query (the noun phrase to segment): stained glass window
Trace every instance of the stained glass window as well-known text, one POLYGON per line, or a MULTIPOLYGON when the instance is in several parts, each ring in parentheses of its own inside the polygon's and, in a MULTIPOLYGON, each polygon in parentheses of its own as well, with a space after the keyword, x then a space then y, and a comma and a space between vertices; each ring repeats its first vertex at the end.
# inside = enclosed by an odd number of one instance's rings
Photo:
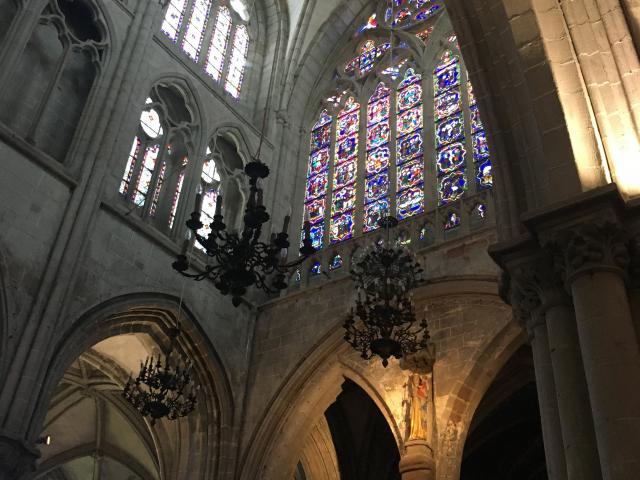
POLYGON ((390 206, 388 195, 390 186, 389 175, 389 166, 390 152, 388 143, 390 138, 390 125, 389 120, 391 101, 390 89, 383 83, 379 83, 369 100, 367 108, 367 145, 365 190, 364 201, 365 205, 363 231, 367 232, 378 228, 378 221, 383 217, 389 214, 390 206))
POLYGON ((179 32, 182 26, 187 0, 171 0, 166 11, 163 23, 161 29, 173 42, 176 42, 178 38, 179 32))
POLYGON ((337 255, 334 255, 330 263, 329 269, 333 271, 334 270, 341 268, 343 265, 343 260, 341 255, 339 254, 335 254, 337 255))
POLYGON ((436 169, 438 176, 438 191, 439 203, 443 205, 457 200, 462 197, 467 188, 464 137, 465 130, 464 119, 461 110, 461 94, 460 85, 461 69, 459 59, 448 50, 442 55, 440 63, 436 67, 433 77, 434 85, 434 106, 436 157, 436 169))
POLYGON ((349 61, 345 67, 345 73, 362 77, 368 74, 373 68, 378 61, 390 47, 389 42, 384 42, 377 45, 374 40, 367 40, 362 46, 359 54, 350 61, 349 61))
MULTIPOLYGON (((200 177, 200 184, 202 191, 202 199, 200 220, 203 226, 198 232, 202 236, 207 237, 211 231, 210 226, 213 220, 215 213, 218 196, 220 192, 221 178, 218 170, 218 166, 213 157, 211 149, 207 146, 206 157, 200 177)), ((198 242, 194 242, 197 248, 204 249, 198 242)))
POLYGON ((182 45, 183 51, 196 62, 198 61, 203 39, 203 35, 206 28, 211 6, 211 0, 194 0, 189 21, 185 33, 182 45))
POLYGON ((232 24, 231 15, 229 9, 223 6, 219 10, 213 35, 212 34, 209 50, 205 67, 205 72, 215 80, 219 80, 222 78, 226 51, 228 42, 230 36, 232 24))
POLYGON ((397 193, 397 215, 400 220, 423 212, 424 189, 422 133, 423 122, 422 113, 422 93, 421 76, 415 73, 410 67, 398 87, 396 106, 397 116, 396 129, 398 138, 396 147, 397 183, 396 189, 397 193))
POLYGON ((231 94, 235 98, 239 97, 242 84, 247 57, 249 42, 249 36, 246 26, 242 25, 236 28, 234 37, 233 46, 229 69, 225 86, 225 90, 231 94))
POLYGON ((479 188, 491 188, 493 184, 491 159, 485 132, 471 82, 467 82, 467 87, 470 109, 471 126, 473 149, 473 155, 476 172, 476 181, 479 188))
POLYGON ((314 247, 318 249, 322 248, 323 243, 325 214, 326 208, 330 151, 332 119, 325 109, 321 114, 311 133, 310 150, 307 178, 307 185, 305 197, 305 218, 311 223, 311 235, 314 247))
POLYGON ((334 161, 334 172, 332 188, 333 192, 331 211, 332 216, 330 234, 331 243, 339 242, 352 237, 354 232, 354 224, 353 220, 356 201, 356 188, 358 144, 360 118, 360 106, 353 97, 349 97, 343 109, 339 112, 336 124, 336 141, 334 161))

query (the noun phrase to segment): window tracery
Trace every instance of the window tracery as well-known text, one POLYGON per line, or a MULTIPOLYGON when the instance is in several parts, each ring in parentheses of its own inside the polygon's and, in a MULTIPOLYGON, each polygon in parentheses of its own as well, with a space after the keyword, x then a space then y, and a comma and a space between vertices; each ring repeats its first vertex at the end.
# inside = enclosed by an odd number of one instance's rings
POLYGON ((393 0, 394 10, 381 6, 355 31, 355 50, 344 63, 338 64, 335 90, 324 98, 325 108, 311 130, 310 151, 305 196, 305 217, 311 224, 312 237, 316 248, 326 247, 351 238, 360 232, 367 233, 377 229, 380 217, 391 214, 401 220, 422 214, 430 209, 443 209, 439 216, 443 230, 453 230, 462 223, 457 205, 462 198, 492 186, 491 161, 485 131, 472 87, 460 55, 455 34, 440 31, 435 38, 435 24, 444 9, 443 2, 435 0, 393 0), (390 35, 389 28, 392 24, 396 33, 390 35))
POLYGON ((197 64, 201 66, 204 72, 214 80, 224 86, 224 90, 237 99, 240 95, 246 66, 250 40, 247 23, 251 14, 244 0, 223 0, 217 3, 210 0, 171 0, 168 4, 161 30, 172 42, 178 44, 186 55, 197 64))

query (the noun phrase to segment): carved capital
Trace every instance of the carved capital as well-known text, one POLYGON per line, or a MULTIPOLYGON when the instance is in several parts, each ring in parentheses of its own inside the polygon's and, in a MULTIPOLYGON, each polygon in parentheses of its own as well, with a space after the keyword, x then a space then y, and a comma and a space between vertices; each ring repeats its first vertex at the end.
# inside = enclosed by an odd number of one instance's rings
POLYGON ((626 277, 631 258, 629 247, 630 242, 627 234, 618 224, 610 222, 584 224, 571 230, 559 233, 546 247, 555 252, 554 257, 557 269, 563 271, 567 285, 570 285, 574 278, 579 275, 596 271, 615 271, 626 277))
POLYGON ((28 446, 26 442, 0 433, 0 480, 17 480, 23 478, 27 475, 35 470, 35 463, 40 454, 35 448, 28 446))
POLYGON ((433 372, 433 367, 436 357, 436 349, 435 344, 429 343, 426 349, 418 351, 416 353, 404 356, 400 361, 400 369, 407 370, 421 374, 428 374, 433 372))

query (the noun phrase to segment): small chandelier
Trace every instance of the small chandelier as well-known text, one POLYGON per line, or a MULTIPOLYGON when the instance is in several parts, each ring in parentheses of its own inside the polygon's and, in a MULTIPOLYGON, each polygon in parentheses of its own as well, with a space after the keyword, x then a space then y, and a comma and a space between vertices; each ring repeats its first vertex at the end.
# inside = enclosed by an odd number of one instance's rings
POLYGON ((382 358, 382 364, 386 367, 390 357, 400 358, 426 348, 429 340, 426 318, 419 322, 416 320, 411 291, 421 283, 422 268, 410 251, 401 245, 392 246, 389 237, 389 229, 396 226, 398 222, 394 217, 384 217, 378 223, 387 230, 387 242, 378 243, 366 251, 352 266, 350 272, 356 286, 357 296, 356 305, 347 316, 343 325, 345 329, 345 339, 353 348, 361 353, 362 358, 369 359, 376 355, 382 358))
POLYGON ((203 226, 200 217, 201 192, 197 194, 195 210, 186 224, 206 253, 214 261, 205 265, 203 271, 195 273, 188 273, 189 264, 186 254, 187 241, 182 253, 173 264, 173 268, 186 277, 199 281, 210 278, 222 295, 231 294, 233 305, 237 307, 241 302, 249 287, 254 286, 268 293, 274 293, 287 287, 286 277, 289 269, 300 264, 316 252, 311 236, 309 221, 304 221, 304 234, 299 259, 290 263, 285 262, 290 244, 288 239, 289 215, 285 217, 282 232, 273 235, 268 244, 261 241, 262 227, 270 218, 263 203, 263 191, 258 185, 258 180, 266 178, 269 173, 268 167, 257 159, 245 165, 245 173, 249 178, 250 194, 243 218, 244 225, 241 233, 227 231, 222 212, 222 195, 218 196, 210 234, 206 237, 197 233, 203 226))
POLYGON ((175 342, 179 333, 179 329, 175 328, 170 331, 170 341, 169 350, 162 361, 160 354, 158 357, 150 356, 141 364, 139 373, 135 380, 130 377, 124 388, 123 396, 129 402, 144 416, 150 417, 152 426, 158 419, 166 417, 171 420, 186 416, 193 411, 197 403, 196 394, 200 387, 195 385, 192 375, 192 361, 181 359, 175 348, 175 342))

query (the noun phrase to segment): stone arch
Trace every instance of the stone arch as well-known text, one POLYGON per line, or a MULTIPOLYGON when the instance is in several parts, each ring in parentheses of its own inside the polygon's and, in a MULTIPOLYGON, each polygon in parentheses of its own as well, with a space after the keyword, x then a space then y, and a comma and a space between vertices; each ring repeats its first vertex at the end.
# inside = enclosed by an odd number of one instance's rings
MULTIPOLYGON (((54 389, 71 363, 91 347, 104 340, 126 334, 146 334, 164 349, 168 346, 168 331, 175 324, 179 303, 174 296, 155 293, 138 293, 117 297, 96 306, 85 313, 68 329, 68 333, 53 348, 52 360, 46 368, 45 379, 37 397, 35 412, 28 425, 28 437, 33 440, 39 435, 54 389)), ((224 448, 230 444, 234 422, 234 402, 231 391, 231 386, 222 362, 190 309, 184 303, 181 308, 181 334, 178 339, 178 347, 194 362, 194 370, 201 388, 198 407, 200 414, 207 421, 200 421, 198 430, 192 431, 204 454, 199 457, 201 478, 214 478, 220 472, 233 470, 232 453, 222 454, 224 448)), ((190 428, 197 428, 192 415, 185 419, 190 428)), ((183 462, 190 459, 182 457, 183 462)))
POLYGON ((469 426, 478 405, 497 374, 513 354, 524 342, 524 333, 520 327, 511 321, 490 335, 491 341, 474 357, 467 361, 468 369, 459 377, 465 380, 458 380, 449 394, 443 409, 439 411, 438 466, 439 471, 446 470, 443 475, 450 475, 455 479, 460 473, 460 466, 461 456, 469 426))
POLYGON ((371 376, 367 375, 359 360, 344 341, 342 327, 337 325, 319 341, 279 390, 270 403, 271 407, 262 416, 258 427, 247 444, 251 445, 241 462, 243 466, 239 477, 243 480, 258 478, 266 480, 274 480, 293 475, 303 447, 303 440, 315 424, 314 419, 323 415, 323 413, 335 400, 345 379, 349 379, 364 391, 375 404, 386 420, 400 451, 403 444, 402 430, 391 407, 383 395, 384 388, 371 376))

